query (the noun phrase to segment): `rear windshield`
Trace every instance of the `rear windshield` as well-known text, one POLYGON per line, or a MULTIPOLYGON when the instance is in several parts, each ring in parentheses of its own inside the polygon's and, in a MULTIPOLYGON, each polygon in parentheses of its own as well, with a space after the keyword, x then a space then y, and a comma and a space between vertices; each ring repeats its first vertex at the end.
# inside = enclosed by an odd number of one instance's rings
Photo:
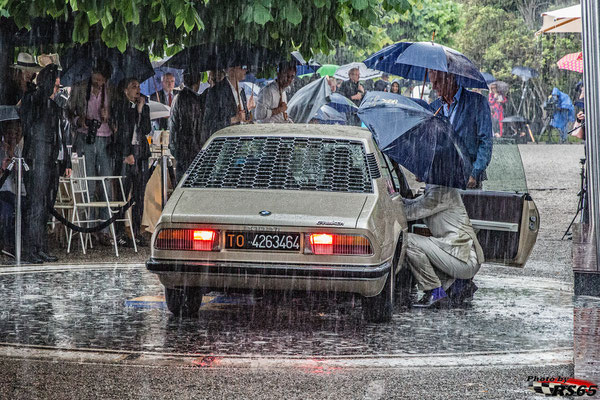
POLYGON ((358 141, 331 139, 283 137, 228 137, 215 139, 196 158, 188 171, 189 175, 182 186, 190 188, 246 188, 300 190, 373 193, 372 179, 363 144, 358 141))

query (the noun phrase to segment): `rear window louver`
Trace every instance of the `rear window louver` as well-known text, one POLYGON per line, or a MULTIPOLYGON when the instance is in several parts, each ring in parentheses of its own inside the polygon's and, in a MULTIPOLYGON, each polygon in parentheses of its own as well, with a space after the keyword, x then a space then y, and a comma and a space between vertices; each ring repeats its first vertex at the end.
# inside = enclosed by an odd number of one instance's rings
POLYGON ((381 175, 378 163, 375 154, 371 153, 370 153, 368 154, 367 155, 367 160, 370 174, 373 179, 377 179, 381 177, 381 175))
POLYGON ((373 193, 372 180, 381 176, 375 159, 374 168, 369 156, 365 152, 362 142, 349 140, 296 137, 221 137, 213 140, 204 150, 200 152, 188 170, 188 176, 183 184, 184 188, 223 188, 309 190, 339 192, 373 193))

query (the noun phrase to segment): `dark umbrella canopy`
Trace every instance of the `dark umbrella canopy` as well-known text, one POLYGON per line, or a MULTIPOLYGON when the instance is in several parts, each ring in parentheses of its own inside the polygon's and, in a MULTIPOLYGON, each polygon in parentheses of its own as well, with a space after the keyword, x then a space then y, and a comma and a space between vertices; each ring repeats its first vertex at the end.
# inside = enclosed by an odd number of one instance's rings
POLYGON ((292 120, 297 123, 307 123, 313 118, 314 118, 320 108, 328 102, 329 97, 331 94, 331 90, 326 77, 323 77, 308 84, 296 92, 288 104, 287 113, 292 120))
POLYGON ((218 69, 223 69, 235 66, 244 66, 258 68, 265 66, 270 66, 275 65, 283 59, 279 54, 263 47, 237 41, 230 43, 223 44, 209 43, 188 47, 179 52, 169 59, 164 65, 173 68, 182 69, 193 68, 199 71, 206 71, 218 69))
POLYGON ((346 97, 338 93, 332 93, 329 98, 328 106, 329 106, 342 113, 355 113, 358 111, 358 107, 350 100, 346 97))
POLYGON ((383 92, 368 92, 359 109, 358 115, 372 133, 380 149, 392 159, 402 165, 417 176, 417 178, 427 183, 465 189, 472 167, 466 155, 466 151, 456 136, 448 119, 433 112, 419 103, 400 95, 383 92))
POLYGON ((332 124, 347 125, 347 117, 345 113, 340 112, 334 108, 329 105, 323 105, 318 111, 313 119, 320 124, 327 124, 334 125, 332 124))
POLYGON ((123 54, 117 48, 108 48, 104 44, 97 42, 92 42, 76 46, 70 49, 60 57, 63 68, 61 79, 61 83, 65 86, 69 86, 88 79, 92 73, 92 66, 97 59, 104 59, 110 63, 112 67, 111 83, 118 84, 123 78, 135 77, 138 81, 142 82, 154 75, 154 70, 150 61, 148 54, 129 46, 123 54))
POLYGON ((484 78, 474 63, 461 53, 451 48, 430 42, 398 42, 383 49, 372 55, 364 61, 368 67, 418 81, 424 80, 427 69, 431 69, 450 73, 456 75, 458 84, 464 87, 487 89, 487 84, 484 78))

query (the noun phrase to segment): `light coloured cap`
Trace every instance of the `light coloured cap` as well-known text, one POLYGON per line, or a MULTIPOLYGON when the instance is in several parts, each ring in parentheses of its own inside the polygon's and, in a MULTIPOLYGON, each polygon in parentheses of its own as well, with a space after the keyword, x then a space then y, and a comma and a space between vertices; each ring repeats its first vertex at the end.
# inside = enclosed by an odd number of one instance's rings
POLYGON ((36 61, 35 57, 28 53, 19 53, 17 58, 17 62, 11 66, 11 67, 26 71, 34 72, 38 72, 42 70, 42 68, 36 61))
POLYGON ((55 53, 53 54, 43 54, 38 56, 37 58, 38 64, 42 67, 44 67, 50 64, 54 64, 58 66, 60 71, 62 69, 61 66, 59 59, 59 55, 55 53))

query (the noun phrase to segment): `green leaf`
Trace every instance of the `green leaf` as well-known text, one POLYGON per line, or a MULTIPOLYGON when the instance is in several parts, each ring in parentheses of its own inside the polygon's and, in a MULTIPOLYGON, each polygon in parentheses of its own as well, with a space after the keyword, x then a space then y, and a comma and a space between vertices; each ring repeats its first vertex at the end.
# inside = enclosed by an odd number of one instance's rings
POLYGON ((135 25, 139 25, 140 23, 140 14, 137 3, 136 5, 135 3, 133 6, 133 14, 132 23, 135 25))
POLYGON ((323 7, 327 4, 327 0, 314 0, 314 3, 317 8, 321 8, 323 7))
POLYGON ((184 21, 184 15, 180 13, 176 16, 175 23, 176 28, 180 28, 184 21))
POLYGON ((88 15, 89 23, 91 27, 100 21, 100 19, 95 12, 89 12, 88 15))
POLYGON ((75 12, 76 11, 78 11, 78 4, 77 0, 70 0, 70 3, 69 1, 72 10, 75 12))
POLYGON ((254 22, 260 25, 264 25, 268 22, 273 20, 273 19, 270 12, 266 7, 261 4, 256 4, 254 8, 253 17, 254 22))
POLYGON ((72 38, 74 42, 84 43, 88 41, 89 35, 89 22, 87 14, 84 12, 78 12, 75 18, 74 27, 72 35, 72 38))
POLYGON ((295 3, 293 1, 289 1, 283 10, 283 14, 287 20, 288 21, 292 24, 294 25, 298 25, 302 20, 302 14, 295 3))
POLYGON ((369 5, 369 1, 367 0, 352 0, 352 7, 356 10, 362 10, 366 9, 369 5))

